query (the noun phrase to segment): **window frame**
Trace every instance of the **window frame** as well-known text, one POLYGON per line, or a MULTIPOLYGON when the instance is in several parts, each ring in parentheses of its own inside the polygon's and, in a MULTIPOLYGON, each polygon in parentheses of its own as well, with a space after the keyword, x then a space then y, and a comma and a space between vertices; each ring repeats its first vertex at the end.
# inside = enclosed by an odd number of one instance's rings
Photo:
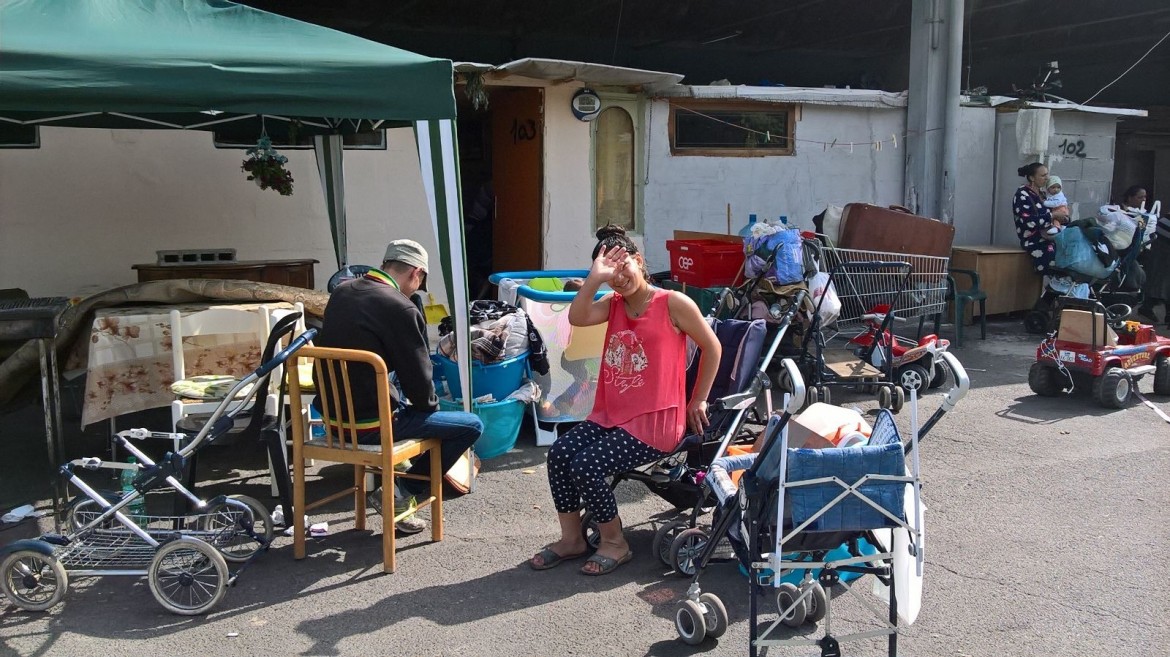
MULTIPOLYGON (((633 126, 634 153, 633 172, 633 227, 628 229, 631 234, 640 235, 644 233, 644 192, 648 150, 645 117, 645 99, 638 94, 602 91, 598 93, 602 103, 601 112, 614 106, 623 109, 630 116, 633 126)), ((598 229, 597 185, 597 121, 589 121, 590 137, 589 162, 590 176, 589 181, 591 234, 598 229)))
POLYGON ((33 137, 31 142, 7 141, 9 140, 0 137, 0 149, 39 149, 41 145, 40 125, 31 125, 20 123, 13 123, 5 122, 6 125, 14 127, 29 128, 33 129, 33 137))
POLYGON ((798 105, 789 103, 776 103, 745 100, 735 100, 671 99, 668 120, 668 134, 671 156, 727 157, 749 157, 790 156, 795 155, 795 127, 798 105), (699 112, 712 111, 771 111, 775 112, 784 111, 787 115, 786 138, 788 143, 786 148, 701 148, 679 147, 676 144, 677 113, 680 108, 688 108, 699 112))

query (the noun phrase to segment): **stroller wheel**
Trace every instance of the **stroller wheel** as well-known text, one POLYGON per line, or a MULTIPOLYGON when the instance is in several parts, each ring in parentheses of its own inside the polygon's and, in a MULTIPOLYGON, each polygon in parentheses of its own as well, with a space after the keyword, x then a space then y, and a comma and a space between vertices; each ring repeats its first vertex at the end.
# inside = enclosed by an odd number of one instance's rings
POLYGON ((705 531, 698 528, 692 528, 679 533, 671 544, 671 565, 676 573, 687 576, 693 576, 697 571, 700 558, 709 540, 705 531))
POLYGON ((807 617, 808 611, 806 600, 800 599, 800 590, 796 585, 786 582, 781 584, 777 591, 776 598, 776 606, 782 622, 789 627, 798 627, 804 623, 807 617))
POLYGON ((729 624, 727 609, 719 597, 711 593, 702 593, 699 598, 700 606, 705 608, 704 618, 707 637, 718 638, 724 634, 729 624))
POLYGON ((27 611, 45 611, 59 603, 64 597, 67 590, 68 580, 67 574, 61 563, 54 557, 31 549, 15 550, 6 556, 0 564, 0 590, 13 604, 27 611))
POLYGON ((892 391, 892 397, 890 409, 892 413, 896 414, 900 412, 904 406, 906 399, 906 392, 901 386, 895 386, 892 391))
POLYGON ((228 581, 227 564, 220 553, 204 541, 188 537, 182 537, 162 545, 151 562, 148 572, 148 584, 156 600, 167 610, 180 615, 200 615, 212 609, 222 598, 226 592, 228 581))
POLYGON ((823 619, 826 615, 828 610, 828 603, 827 594, 823 586, 818 582, 814 581, 807 586, 809 593, 805 600, 808 610, 806 618, 808 622, 816 623, 823 619))
POLYGON ((581 534, 586 543, 591 549, 595 550, 600 546, 601 538, 600 529, 591 512, 585 510, 581 520, 581 534))
POLYGON ((219 550, 227 561, 237 563, 246 561, 273 541, 274 527, 272 519, 266 507, 256 499, 242 495, 233 495, 228 498, 246 506, 246 509, 226 502, 212 506, 199 520, 199 529, 208 534, 202 538, 219 550), (256 537, 249 536, 249 528, 256 537))
POLYGON ((689 645, 700 645, 707 636, 707 629, 705 623, 705 615, 700 605, 694 601, 689 599, 681 601, 676 611, 675 620, 676 629, 680 638, 689 645))
POLYGON ((806 399, 805 405, 802 409, 806 408, 811 405, 820 401, 821 389, 819 386, 814 385, 807 388, 806 399))
POLYGON ((883 409, 890 409, 892 402, 892 393, 889 387, 878 387, 876 396, 879 407, 883 409))
POLYGON ((656 532, 652 544, 652 548, 666 566, 672 566, 671 549, 674 540, 679 532, 683 531, 688 528, 688 523, 680 520, 676 520, 662 526, 656 532))
POLYGON ((1050 319, 1047 312, 1040 310, 1032 310, 1025 316, 1024 323, 1025 330, 1031 334, 1043 334, 1047 333, 1050 319))

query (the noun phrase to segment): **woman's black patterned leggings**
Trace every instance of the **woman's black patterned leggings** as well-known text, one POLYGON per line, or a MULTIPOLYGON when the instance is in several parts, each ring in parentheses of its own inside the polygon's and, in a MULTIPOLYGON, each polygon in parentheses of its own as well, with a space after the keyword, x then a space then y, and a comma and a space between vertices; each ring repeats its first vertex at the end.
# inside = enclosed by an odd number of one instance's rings
POLYGON ((616 499, 605 478, 663 458, 667 454, 639 440, 621 428, 607 429, 586 420, 559 437, 549 450, 547 460, 549 483, 557 513, 570 513, 580 511, 584 505, 598 523, 611 522, 618 515, 616 499))

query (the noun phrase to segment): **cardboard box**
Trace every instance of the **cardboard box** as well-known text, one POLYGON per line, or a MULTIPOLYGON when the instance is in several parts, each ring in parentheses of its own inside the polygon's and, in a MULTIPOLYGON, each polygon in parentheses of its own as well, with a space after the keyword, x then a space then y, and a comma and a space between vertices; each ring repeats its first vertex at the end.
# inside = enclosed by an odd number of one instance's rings
POLYGON ((1061 310, 1060 325, 1056 340, 1087 345, 1092 347, 1107 346, 1117 346, 1117 335, 1106 323, 1104 315, 1084 310, 1068 309, 1061 310), (1096 329, 1094 334, 1094 320, 1096 324, 1096 329))

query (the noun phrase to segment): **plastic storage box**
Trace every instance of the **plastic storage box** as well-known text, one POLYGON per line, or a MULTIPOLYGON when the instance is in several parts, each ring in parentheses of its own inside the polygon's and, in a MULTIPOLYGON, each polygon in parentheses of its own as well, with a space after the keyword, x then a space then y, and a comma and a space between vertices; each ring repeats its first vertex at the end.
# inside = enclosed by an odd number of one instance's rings
MULTIPOLYGON (((525 373, 528 353, 526 352, 515 357, 491 364, 483 364, 473 361, 472 366, 472 399, 491 394, 497 402, 503 400, 519 388, 525 373)), ((457 363, 441 355, 435 355, 431 359, 441 367, 447 390, 453 398, 461 397, 461 382, 457 363)))
MULTIPOLYGON (((473 404, 473 411, 483 422, 485 430, 473 446, 475 453, 484 460, 503 455, 512 449, 516 444, 526 406, 525 402, 515 399, 507 399, 503 401, 473 404)), ((462 402, 444 398, 439 400, 440 411, 463 411, 462 402)))
POLYGON ((744 262, 743 246, 729 241, 700 240, 668 240, 666 244, 671 258, 670 267, 671 279, 676 282, 699 287, 718 287, 732 285, 744 262))

